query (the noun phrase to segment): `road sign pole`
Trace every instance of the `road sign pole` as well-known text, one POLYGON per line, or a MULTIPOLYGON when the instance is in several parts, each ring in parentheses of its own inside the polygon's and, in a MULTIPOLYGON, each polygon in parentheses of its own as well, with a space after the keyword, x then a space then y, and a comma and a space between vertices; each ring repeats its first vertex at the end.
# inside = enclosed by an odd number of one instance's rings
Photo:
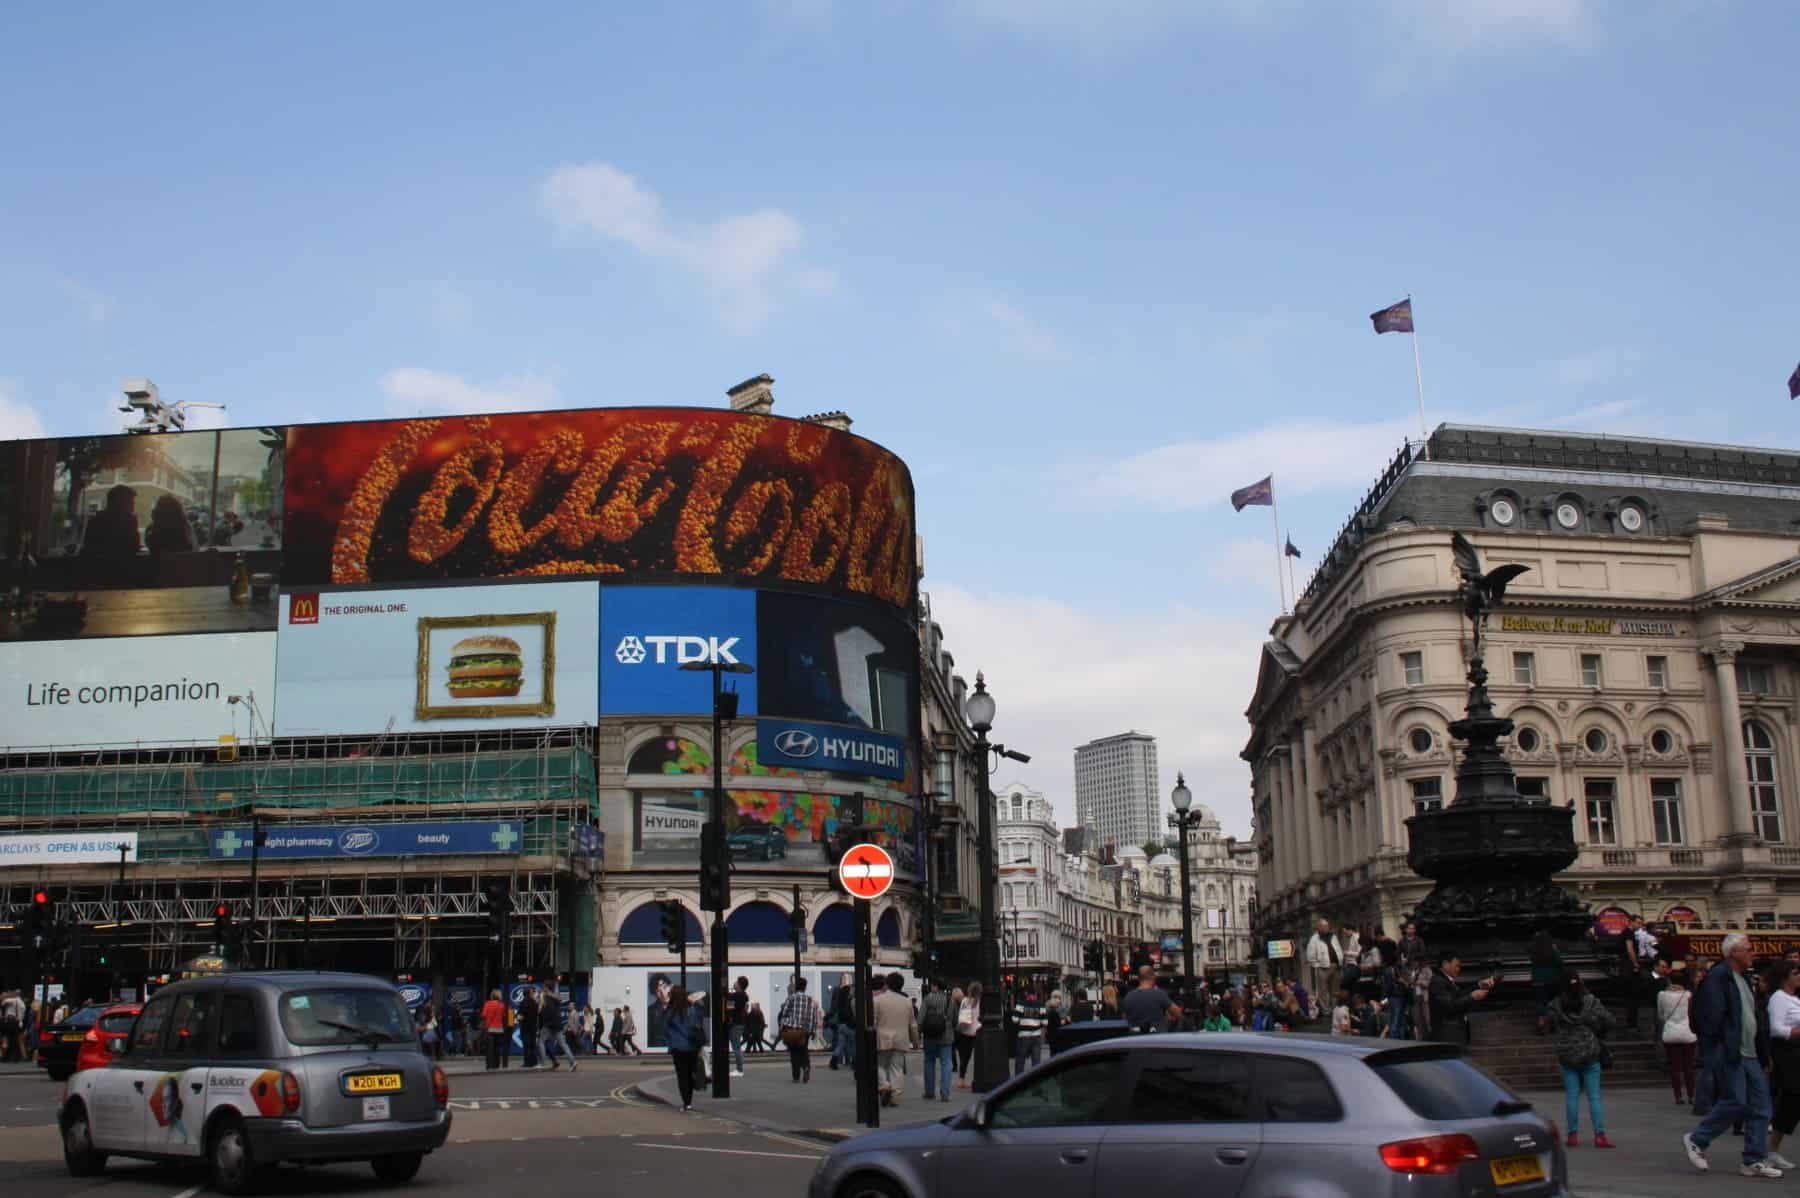
POLYGON ((855 902, 854 976, 856 1054, 855 1059, 855 1083, 857 1120, 872 1129, 880 1126, 879 1103, 877 1096, 874 1023, 872 1003, 871 954, 871 902, 857 898, 855 902))

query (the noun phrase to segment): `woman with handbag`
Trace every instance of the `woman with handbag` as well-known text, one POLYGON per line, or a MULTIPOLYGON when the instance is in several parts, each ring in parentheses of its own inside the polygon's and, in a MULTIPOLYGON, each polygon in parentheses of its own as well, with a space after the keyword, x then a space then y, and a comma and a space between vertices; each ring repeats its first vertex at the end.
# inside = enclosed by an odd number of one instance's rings
MULTIPOLYGON (((788 1049, 793 1083, 809 1083, 811 1071, 809 1049, 810 1039, 821 1024, 821 1013, 818 1004, 806 992, 807 981, 804 977, 796 979, 793 991, 780 1008, 777 1019, 780 1042, 788 1049)), ((853 1034, 854 1029, 840 1026, 838 1035, 853 1034)))
POLYGON ((1669 975, 1665 989, 1657 995, 1657 1018, 1662 1030, 1661 1040, 1667 1057, 1670 1081, 1676 1105, 1695 1102, 1697 1037, 1690 1023, 1691 993, 1687 988, 1685 971, 1677 970, 1669 975))
POLYGON ((1771 991, 1767 1004, 1770 1044, 1773 1062, 1774 1111, 1769 1139, 1767 1159, 1771 1165, 1785 1170, 1797 1167, 1776 1150, 1800 1123, 1800 995, 1800 966, 1785 960, 1774 965, 1768 975, 1771 991))
POLYGON ((969 1089, 967 1076, 980 1025, 980 1004, 983 990, 981 982, 971 982, 967 995, 958 1003, 954 1045, 958 1076, 957 1089, 969 1089))
POLYGON ((1595 1148, 1615 1147, 1606 1135, 1600 1083, 1601 1070, 1611 1057, 1602 1037, 1613 1027, 1613 1017, 1591 993, 1587 992, 1578 975, 1571 973, 1565 977, 1560 996, 1552 1002, 1549 1013, 1557 1058, 1562 1074, 1566 1099, 1567 1147, 1578 1146, 1580 1094, 1586 1090, 1595 1148))
POLYGON ((701 1049, 705 1045, 706 1031, 704 1017, 697 1006, 690 1002, 685 987, 675 986, 669 992, 667 1019, 665 1031, 669 1054, 673 1062, 684 1112, 691 1110, 701 1049))

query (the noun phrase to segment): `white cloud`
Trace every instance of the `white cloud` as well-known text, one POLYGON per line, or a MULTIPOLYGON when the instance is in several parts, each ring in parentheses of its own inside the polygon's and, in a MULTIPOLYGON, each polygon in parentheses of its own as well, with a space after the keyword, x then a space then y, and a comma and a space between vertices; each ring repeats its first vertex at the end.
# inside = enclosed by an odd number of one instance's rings
POLYGON ((110 318, 116 306, 115 301, 108 295, 94 288, 85 285, 71 278, 64 276, 55 279, 55 285, 79 308, 89 325, 97 329, 104 326, 110 318))
POLYGON ((1277 503, 1285 496, 1345 488, 1361 490, 1377 477, 1408 439, 1417 437, 1417 423, 1411 419, 1361 423, 1309 419, 1259 427, 1221 438, 1173 443, 1114 460, 1067 467, 1070 497, 1078 504, 1106 509, 1144 508, 1160 512, 1188 511, 1225 504, 1233 490, 1256 481, 1273 469, 1277 503))
POLYGON ((1603 35, 1600 0, 1458 0, 1454 4, 1438 0, 1386 0, 1387 17, 1398 29, 1422 47, 1441 53, 1457 54, 1473 52, 1516 50, 1548 45, 1582 50, 1598 43, 1603 35))
POLYGON ((957 295, 945 300, 931 316, 931 324, 944 337, 964 343, 999 348, 1009 355, 1045 363, 1065 363, 1073 358, 1073 352, 1054 331, 1031 317, 1005 298, 990 294, 957 295))
POLYGON ((412 415, 420 413, 476 413, 532 410, 558 407, 561 401, 555 383, 541 377, 526 375, 503 378, 490 383, 477 383, 447 372, 408 366, 387 371, 380 379, 380 385, 387 397, 389 409, 396 415, 412 415))
POLYGON ((558 165, 538 186, 539 198, 558 227, 566 233, 587 233, 626 244, 646 257, 681 270, 699 282, 728 325, 742 332, 756 328, 784 301, 797 295, 830 293, 837 285, 832 271, 795 261, 805 237, 799 220, 783 209, 765 208, 690 226, 669 219, 658 196, 629 174, 606 162, 558 165))
POLYGON ((16 396, 14 386, 5 380, 0 380, 0 440, 39 438, 47 435, 47 431, 39 414, 32 405, 16 396))
POLYGON ((1254 688, 1264 629, 1249 620, 1235 621, 1176 605, 1133 619, 1083 610, 1050 598, 971 591, 951 583, 930 588, 934 616, 944 622, 947 646, 972 684, 975 671, 983 670, 997 703, 995 738, 1034 757, 1027 767, 1005 762, 996 784, 1016 778, 1045 791, 1056 804, 1060 821, 1073 825, 1073 748, 1096 737, 1136 729, 1157 735, 1164 810, 1178 770, 1184 773, 1198 800, 1215 809, 1229 834, 1249 835, 1249 770, 1237 756, 1250 731, 1244 715, 1254 688))
POLYGON ((449 330, 460 331, 469 327, 473 320, 474 306, 472 298, 464 291, 448 283, 441 281, 433 285, 429 305, 429 312, 435 322, 449 330))

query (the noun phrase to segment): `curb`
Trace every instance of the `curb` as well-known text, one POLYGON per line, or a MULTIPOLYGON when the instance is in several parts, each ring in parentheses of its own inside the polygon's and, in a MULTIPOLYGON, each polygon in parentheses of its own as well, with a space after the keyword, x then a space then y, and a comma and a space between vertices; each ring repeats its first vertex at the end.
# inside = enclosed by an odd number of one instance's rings
MULTIPOLYGON (((704 1112, 708 1116, 764 1131, 812 1139, 825 1144, 836 1144, 860 1134, 860 1129, 797 1128, 743 1113, 729 1113, 708 1107, 704 1112)), ((680 1109, 670 1097, 659 1093, 642 1083, 634 1083, 625 1090, 630 1096, 671 1109, 680 1109)))

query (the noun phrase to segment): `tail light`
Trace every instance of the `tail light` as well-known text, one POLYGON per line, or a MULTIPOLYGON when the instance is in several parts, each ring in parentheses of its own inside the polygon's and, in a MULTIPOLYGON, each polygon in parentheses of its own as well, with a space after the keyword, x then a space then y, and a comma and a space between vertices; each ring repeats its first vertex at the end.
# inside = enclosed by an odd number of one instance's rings
POLYGON ((301 1090, 298 1078, 292 1072, 282 1071, 280 1079, 280 1088, 283 1107, 286 1114, 294 1115, 299 1112, 302 1099, 301 1090))
POLYGON ((445 1109, 449 1100, 449 1086, 447 1076, 441 1067, 434 1066, 432 1072, 432 1085, 435 1102, 439 1109, 445 1109))
POLYGON ((1409 1174, 1441 1175, 1454 1173, 1462 1163, 1481 1159, 1479 1150, 1472 1137, 1462 1134, 1449 1134, 1382 1144, 1380 1151, 1384 1164, 1393 1171, 1409 1174))
POLYGON ((96 1030, 90 1029, 86 1034, 84 1038, 84 1042, 89 1043, 98 1043, 100 1038, 96 1030))

